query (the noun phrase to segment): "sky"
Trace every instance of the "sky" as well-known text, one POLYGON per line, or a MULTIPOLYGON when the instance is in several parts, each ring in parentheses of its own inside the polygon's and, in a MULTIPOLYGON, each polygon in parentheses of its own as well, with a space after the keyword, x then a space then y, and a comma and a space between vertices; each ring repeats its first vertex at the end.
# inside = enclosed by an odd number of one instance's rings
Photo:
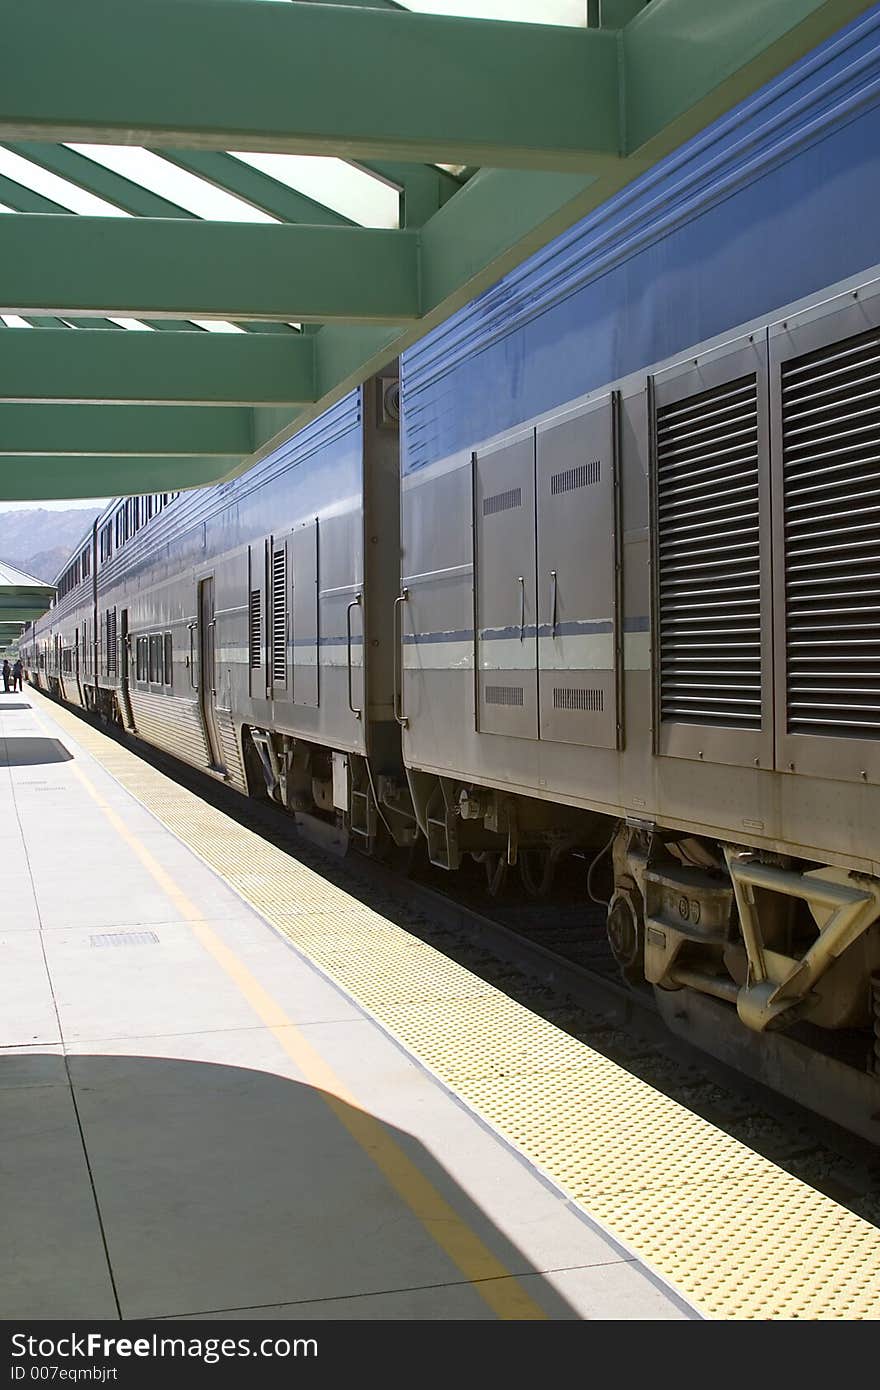
POLYGON ((49 510, 64 510, 77 508, 92 509, 102 507, 111 499, 103 498, 97 499, 80 499, 25 501, 8 502, 0 501, 0 513, 9 511, 42 509, 49 510))
MULTIPOLYGON (((341 160, 319 157, 234 152, 237 157, 368 227, 397 227, 398 192, 341 160)), ((162 195, 201 218, 270 223, 277 219, 138 147, 71 144, 70 148, 162 195)), ((581 27, 586 23, 587 0, 401 0, 405 7, 415 12, 488 19, 516 20, 581 27)), ((0 146, 0 172, 36 191, 72 212, 101 216, 126 216, 130 214, 0 146)), ((0 512, 40 507, 50 510, 102 506, 107 499, 0 503, 0 512)), ((198 320, 198 326, 214 332, 241 332, 235 324, 198 320)), ((117 318, 112 320, 125 330, 151 331, 147 325, 132 319, 117 318)), ((20 317, 0 315, 9 327, 20 331, 30 328, 20 317)), ((0 214, 12 211, 0 204, 0 214)))

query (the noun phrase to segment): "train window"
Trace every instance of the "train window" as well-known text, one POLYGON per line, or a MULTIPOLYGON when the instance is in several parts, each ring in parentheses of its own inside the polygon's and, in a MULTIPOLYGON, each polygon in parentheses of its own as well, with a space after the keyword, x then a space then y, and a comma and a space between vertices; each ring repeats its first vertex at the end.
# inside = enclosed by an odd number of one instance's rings
POLYGON ((162 661, 163 655, 162 637, 157 634, 149 636, 149 678, 151 683, 163 683, 162 661))
POLYGON ((139 636, 136 640, 136 680, 140 682, 146 681, 147 677, 147 670, 148 638, 139 636))
POLYGON ((164 682, 167 686, 171 687, 173 683, 173 657, 172 634, 168 632, 164 634, 164 682))
POLYGON ((101 529, 99 537, 99 551, 101 563, 107 562, 112 554, 112 526, 111 522, 107 522, 101 529))

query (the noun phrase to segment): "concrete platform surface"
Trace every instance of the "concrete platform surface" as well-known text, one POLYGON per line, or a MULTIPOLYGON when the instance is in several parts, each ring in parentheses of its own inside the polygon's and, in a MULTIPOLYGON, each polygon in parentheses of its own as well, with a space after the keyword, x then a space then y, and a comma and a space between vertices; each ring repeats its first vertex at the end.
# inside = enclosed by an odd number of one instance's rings
POLYGON ((0 1316, 6 1319, 180 1318, 678 1319, 696 1316, 681 1299, 599 1228, 464 1106, 232 891, 55 722, 45 700, 37 713, 26 694, 0 700, 0 862, 2 866, 0 1066, 4 1240, 0 1245, 0 1316))

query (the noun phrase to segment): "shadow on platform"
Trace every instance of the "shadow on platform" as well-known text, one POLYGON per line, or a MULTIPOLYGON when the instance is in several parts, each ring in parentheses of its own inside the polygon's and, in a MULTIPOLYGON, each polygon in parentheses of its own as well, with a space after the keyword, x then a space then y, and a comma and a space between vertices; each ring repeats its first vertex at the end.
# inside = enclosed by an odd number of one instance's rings
MULTIPOLYGON (((9 703, 4 699, 0 699, 0 713, 15 711, 29 710, 33 707, 28 703, 20 703, 22 702, 9 703)), ((0 692, 1 697, 3 692, 0 692)))
POLYGON ((121 1318, 169 1318, 208 1314, 285 1319, 471 1319, 535 1315, 535 1303, 551 1320, 580 1317, 415 1137, 306 1084, 259 1069, 259 1052, 275 1045, 260 1029, 213 1035, 209 1046, 237 1046, 254 1056, 254 1069, 210 1062, 121 1055, 8 1054, 0 1060, 0 1124, 6 1137, 7 1227, 0 1251, 0 1303, 3 1318, 98 1319, 121 1318), (452 1249, 470 1246, 472 1283, 416 1216, 399 1191, 406 1188, 452 1249), (515 1279, 506 1278, 480 1253, 485 1247, 515 1279), (490 1301, 478 1292, 480 1281, 490 1288, 490 1301))
MULTIPOLYGON (((41 765, 65 762, 72 759, 72 755, 60 740, 47 737, 0 737, 0 767, 19 767, 41 765)), ((0 705, 0 712, 7 707, 0 705)))

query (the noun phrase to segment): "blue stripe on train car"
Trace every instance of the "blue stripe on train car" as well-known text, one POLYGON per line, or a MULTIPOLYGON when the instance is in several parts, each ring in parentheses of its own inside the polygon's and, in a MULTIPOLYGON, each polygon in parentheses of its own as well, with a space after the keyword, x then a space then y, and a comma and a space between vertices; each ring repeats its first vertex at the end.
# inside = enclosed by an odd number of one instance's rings
POLYGON ((403 472, 412 472, 552 408, 878 263, 880 252, 880 4, 536 254, 403 355, 403 472))

